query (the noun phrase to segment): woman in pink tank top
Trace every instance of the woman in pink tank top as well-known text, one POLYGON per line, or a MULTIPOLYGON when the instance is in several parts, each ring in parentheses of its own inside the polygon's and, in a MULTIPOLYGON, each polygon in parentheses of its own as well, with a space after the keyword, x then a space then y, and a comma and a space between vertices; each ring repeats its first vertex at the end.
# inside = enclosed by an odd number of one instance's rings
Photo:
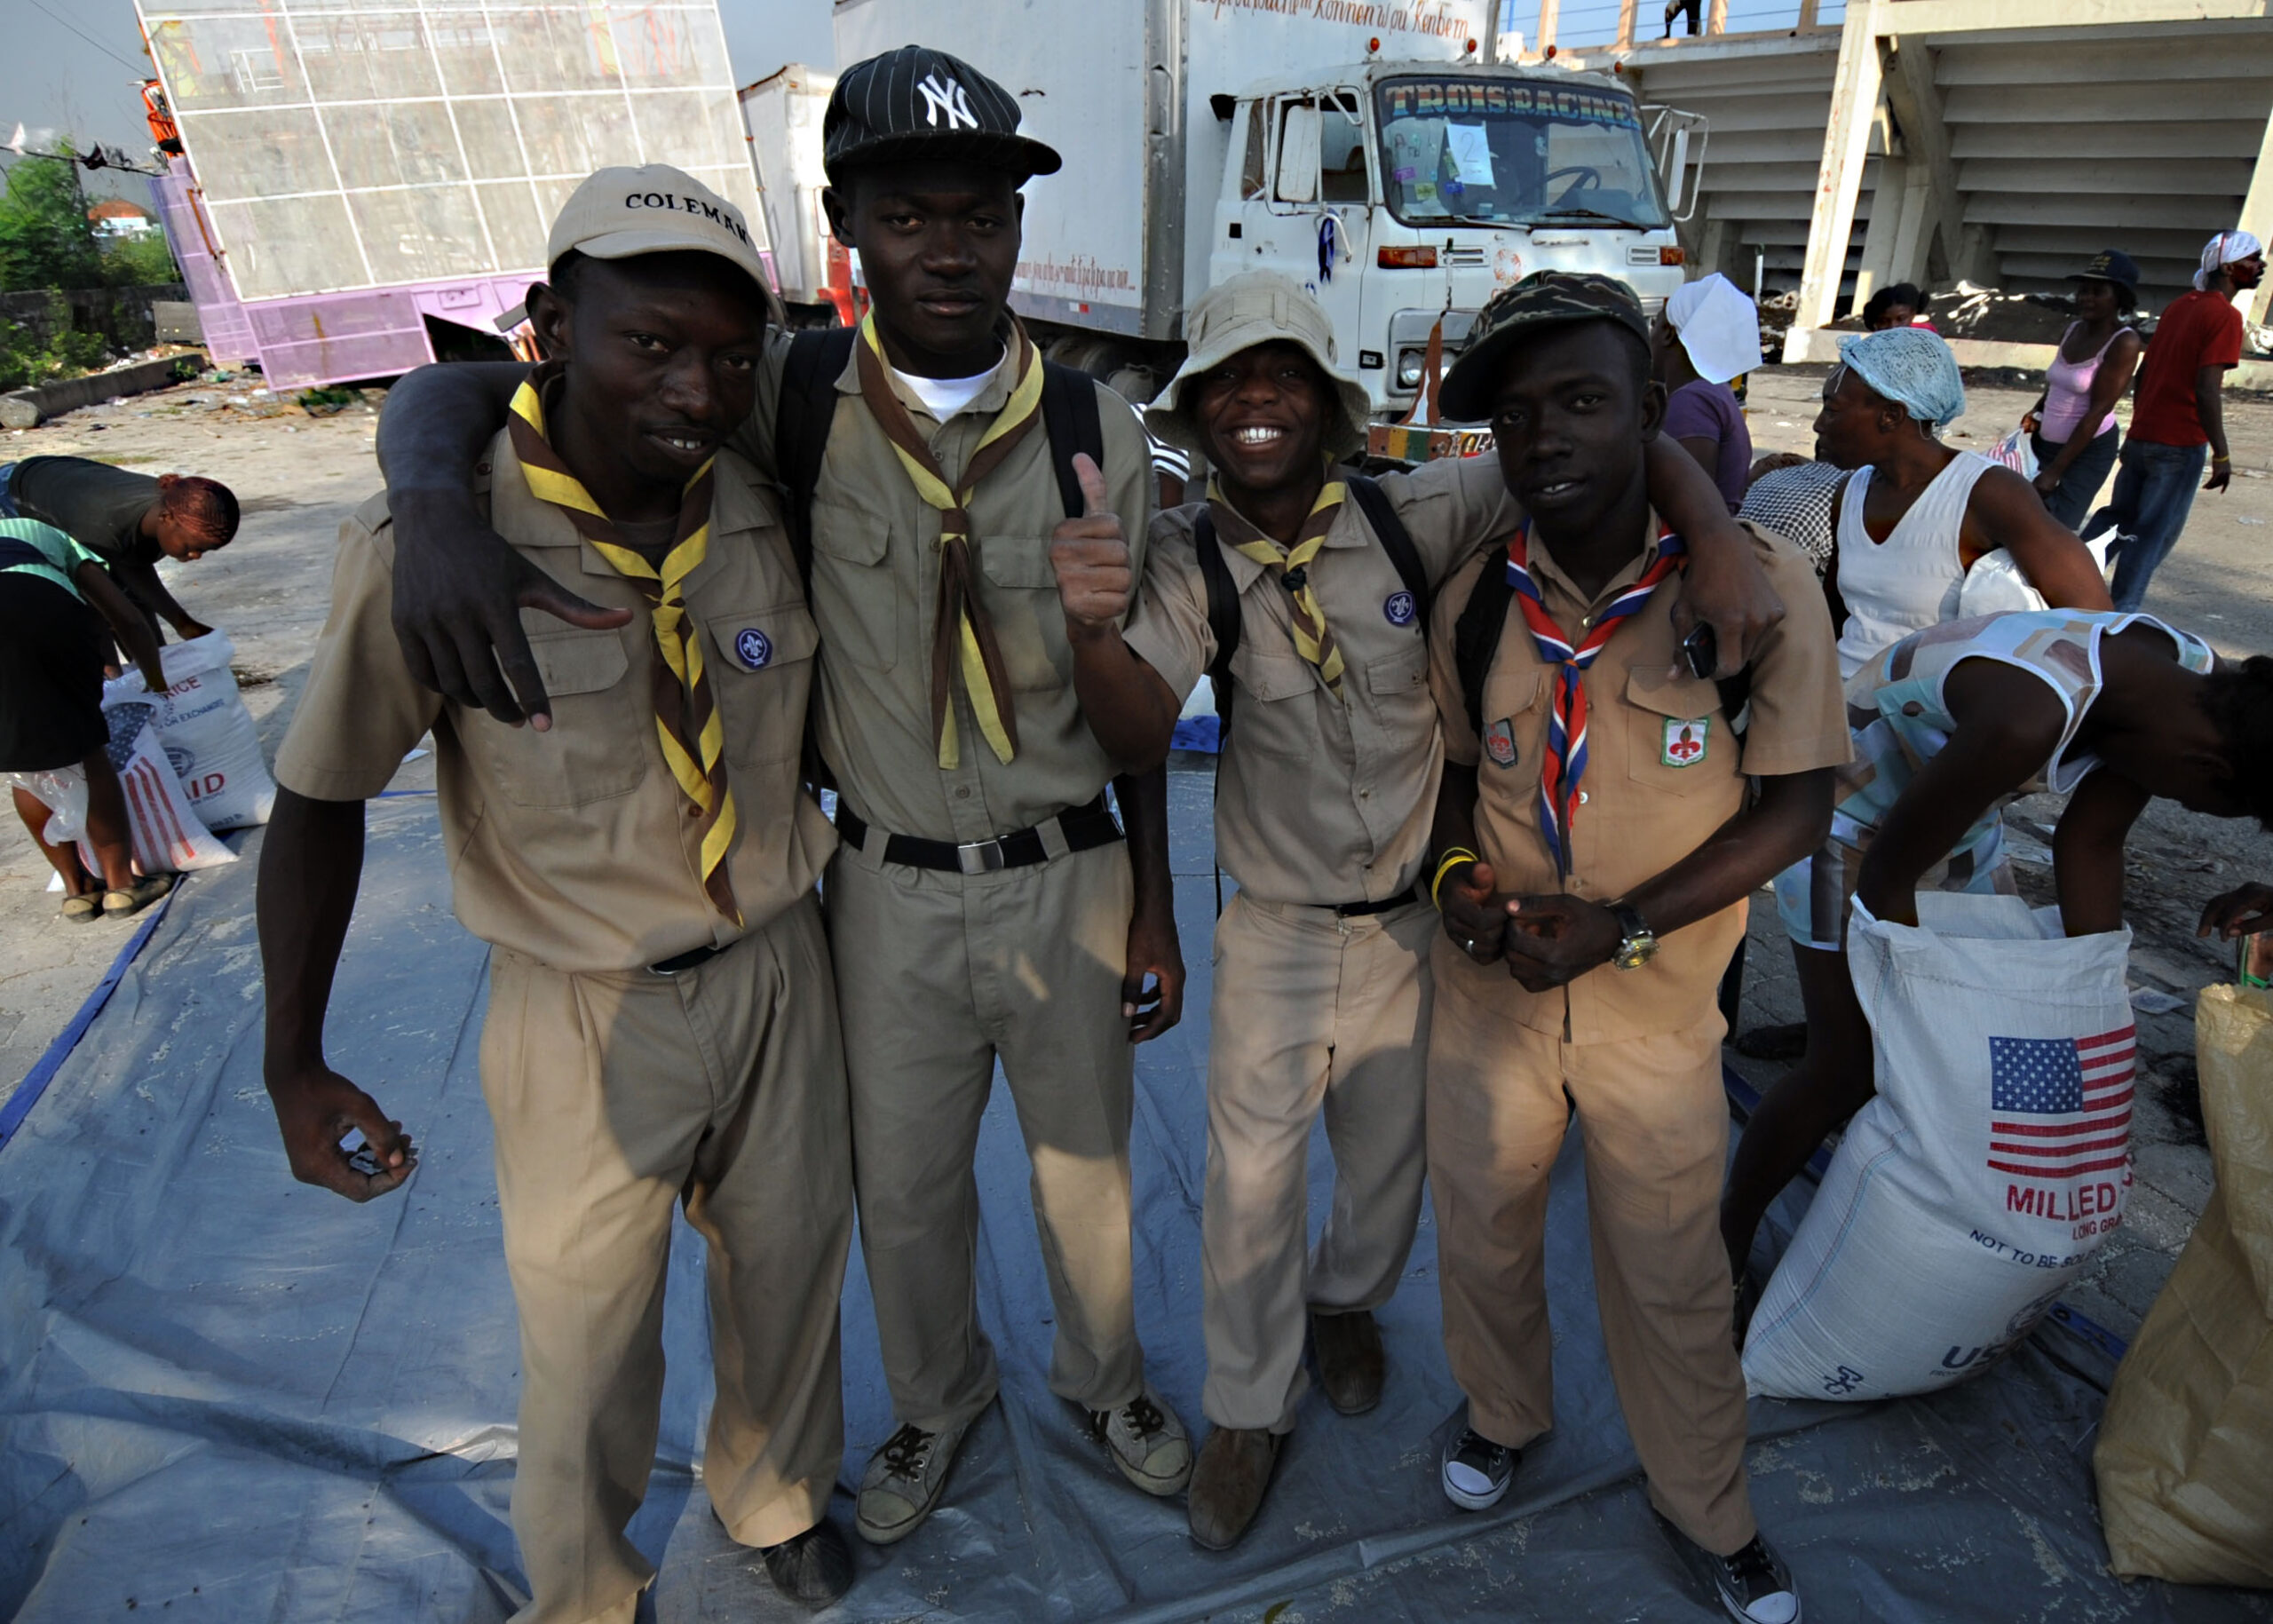
POLYGON ((2122 320, 2134 310, 2138 269, 2120 250, 2104 250, 2069 280, 2077 283, 2075 304, 2079 319, 2067 329, 2047 373, 2046 390, 2026 419, 2040 469, 2034 482, 2048 512, 2063 526, 2079 527, 2118 456, 2119 436, 2113 408, 2128 388, 2143 352, 2143 342, 2122 320))

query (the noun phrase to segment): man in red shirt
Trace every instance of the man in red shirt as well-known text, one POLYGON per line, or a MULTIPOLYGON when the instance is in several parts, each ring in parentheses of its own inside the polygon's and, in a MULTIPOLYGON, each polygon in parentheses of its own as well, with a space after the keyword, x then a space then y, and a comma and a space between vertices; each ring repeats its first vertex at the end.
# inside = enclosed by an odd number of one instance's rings
POLYGON ((2192 291, 2169 305, 2158 325, 2141 366, 2131 425, 2123 448, 2111 500, 2090 527, 2095 534, 2111 523, 2119 533, 2111 551, 2117 564, 2111 595, 2118 611, 2140 609, 2150 579, 2184 527, 2207 448, 2212 472, 2203 489, 2223 491, 2232 473, 2221 413, 2222 374, 2241 359, 2245 323, 2232 295, 2256 287, 2265 273, 2261 243, 2246 231, 2221 232, 2206 243, 2192 291))

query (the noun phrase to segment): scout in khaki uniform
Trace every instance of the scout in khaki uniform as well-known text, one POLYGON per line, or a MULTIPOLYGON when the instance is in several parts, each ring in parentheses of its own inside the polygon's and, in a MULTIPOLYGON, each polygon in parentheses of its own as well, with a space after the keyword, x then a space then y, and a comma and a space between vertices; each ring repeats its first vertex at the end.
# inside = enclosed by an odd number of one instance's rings
MULTIPOLYGON (((1201 546, 1216 550, 1240 615, 1216 808, 1216 853, 1240 886, 1217 926, 1203 1234, 1203 1319, 1209 1363, 1202 1406, 1215 1427, 1196 1461, 1188 1504, 1193 1539, 1214 1549, 1232 1544, 1255 1516, 1307 1384, 1303 1361, 1306 1311, 1327 1399, 1343 1414, 1371 1410, 1382 1394, 1385 1354, 1373 1311, 1392 1295, 1414 1239, 1423 1181, 1422 1103, 1435 916, 1421 883, 1444 749, 1427 681, 1424 594, 1522 516, 1491 461, 1449 459, 1377 486, 1413 551, 1409 584, 1361 506, 1368 494, 1329 462, 1364 443, 1365 392, 1333 369, 1330 321, 1313 297, 1284 276, 1256 272, 1213 288, 1188 313, 1189 360, 1147 417, 1156 436, 1201 451, 1218 471, 1206 502, 1156 519, 1140 603, 1119 651, 1144 700, 1121 741, 1119 709, 1100 685, 1089 713, 1108 744, 1142 757, 1164 752, 1183 698, 1220 659, 1201 546), (1321 1239, 1307 1258, 1306 1147, 1322 1110, 1334 1154, 1336 1188, 1321 1239)), ((1753 547, 1701 471, 1666 441, 1668 503, 1712 525, 1721 551, 1754 575, 1753 547)))
POLYGON ((1494 297, 1443 388, 1450 415, 1492 420, 1501 471, 1530 521, 1446 584, 1431 623, 1431 677, 1449 758, 1437 817, 1434 883, 1445 905, 1428 1060, 1428 1166, 1437 1213, 1445 1350, 1469 1406, 1440 1457, 1443 1487, 1456 1505, 1482 1509, 1504 1494, 1522 1447, 1553 1423, 1543 1244, 1548 1176, 1573 1112, 1582 1130, 1597 1301, 1611 1372, 1656 1507, 1677 1550, 1737 1620, 1793 1624, 1801 1608, 1787 1570, 1757 1533, 1745 1484, 1745 1388, 1731 1338, 1730 1276, 1716 1224, 1728 1133, 1715 987, 1745 926, 1744 898, 1824 835, 1833 772, 1849 755, 1828 618, 1803 555, 1762 535, 1759 554, 1790 615, 1752 652, 1746 732, 1730 730, 1745 700, 1690 673, 1673 625, 1686 549, 1652 514, 1643 479, 1643 440, 1657 429, 1665 398, 1648 375, 1648 326, 1631 291, 1605 277, 1541 272, 1494 297))
MULTIPOLYGON (((1155 1495, 1182 1489, 1192 1455, 1181 1422, 1146 1380, 1134 1320, 1130 1183, 1131 1044, 1168 1027, 1181 999, 1160 772, 1121 786, 1128 844, 1101 801, 1119 766, 1092 732, 1074 672, 1074 639, 1114 645, 1150 515, 1151 459, 1143 429, 1117 395, 1083 381, 1097 412, 1103 471, 1080 459, 1088 512, 1067 517, 1039 352, 1005 307, 1018 255, 1019 186, 1059 166, 1054 151, 1018 133, 1016 99, 952 56, 912 45, 847 68, 825 113, 826 206, 838 237, 859 252, 873 305, 827 398, 826 446, 810 499, 811 600, 820 635, 814 729, 822 769, 838 788, 841 851, 827 881, 828 929, 839 969, 863 1247, 898 1429, 867 1463, 855 1526, 878 1543, 912 1533, 935 1504, 963 1434, 998 1390, 994 1354, 977 1319, 975 1145, 997 1059, 1003 1065, 1033 1165, 1032 1196, 1055 1311, 1051 1390, 1081 1406, 1123 1477, 1155 1495), (1144 1008, 1146 974, 1160 982, 1158 1008, 1144 1008)), ((416 485, 399 494, 406 660, 447 692, 512 719, 546 702, 541 674, 525 654, 517 603, 590 624, 594 608, 512 562, 451 482, 519 373, 463 364, 424 369, 394 391, 382 430, 386 465, 416 485)), ((733 443, 770 463, 791 348, 785 339, 768 356, 756 413, 733 443)))
POLYGON ((776 1586, 810 1605, 834 1600, 851 1583, 850 1548, 823 1514, 843 1454, 837 1303, 851 1224, 849 1129, 835 994, 814 885, 836 838, 797 774, 816 639, 785 533, 755 471, 721 445, 751 408, 765 343, 764 270, 735 210, 680 171, 603 170, 574 193, 550 234, 550 284, 531 289, 530 317, 552 359, 529 376, 485 463, 487 517, 521 557, 622 620, 616 630, 557 630, 536 645, 558 710, 551 735, 511 728, 415 683, 391 628, 394 544, 386 500, 374 498, 343 526, 329 617, 276 771, 281 792, 262 855, 258 913, 268 997, 266 1077, 296 1176, 362 1200, 393 1190, 416 1167, 410 1139, 323 1057, 323 1012, 358 886, 363 807, 431 727, 456 915, 494 948, 480 1057, 523 1357, 513 1519, 531 1593, 526 1624, 629 1620, 654 1570, 623 1535, 650 1477, 663 1384, 662 1303, 673 1202, 707 1239, 717 1390, 703 1472, 712 1507, 733 1538, 759 1549, 776 1586), (665 194, 686 203, 666 216, 638 202, 665 194), (350 1128, 369 1143, 356 1161, 339 1146, 350 1128))

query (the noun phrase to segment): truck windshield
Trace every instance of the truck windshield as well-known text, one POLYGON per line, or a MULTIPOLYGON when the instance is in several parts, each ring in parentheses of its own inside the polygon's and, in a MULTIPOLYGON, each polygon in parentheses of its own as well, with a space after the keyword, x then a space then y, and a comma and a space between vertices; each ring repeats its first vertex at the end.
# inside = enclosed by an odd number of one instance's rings
POLYGON ((1589 222, 1654 229, 1668 223, 1635 106, 1629 97, 1599 89, 1518 80, 1447 75, 1385 79, 1375 89, 1387 197, 1394 214, 1406 224, 1589 222))

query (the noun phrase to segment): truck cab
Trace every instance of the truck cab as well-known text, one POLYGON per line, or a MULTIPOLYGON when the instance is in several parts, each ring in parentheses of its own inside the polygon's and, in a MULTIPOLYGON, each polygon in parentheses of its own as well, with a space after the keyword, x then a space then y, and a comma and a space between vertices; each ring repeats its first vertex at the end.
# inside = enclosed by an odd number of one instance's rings
POLYGON ((1316 293, 1334 320, 1339 366, 1363 382, 1379 417, 1406 416, 1423 388, 1429 337, 1441 318, 1445 363, 1465 343, 1474 315, 1497 289, 1541 268, 1593 271, 1626 280, 1652 316, 1683 280, 1683 257, 1640 110, 1628 89, 1604 75, 1473 62, 1374 61, 1259 84, 1230 99, 1227 156, 1214 212, 1208 282, 1264 267, 1285 273, 1316 293))

